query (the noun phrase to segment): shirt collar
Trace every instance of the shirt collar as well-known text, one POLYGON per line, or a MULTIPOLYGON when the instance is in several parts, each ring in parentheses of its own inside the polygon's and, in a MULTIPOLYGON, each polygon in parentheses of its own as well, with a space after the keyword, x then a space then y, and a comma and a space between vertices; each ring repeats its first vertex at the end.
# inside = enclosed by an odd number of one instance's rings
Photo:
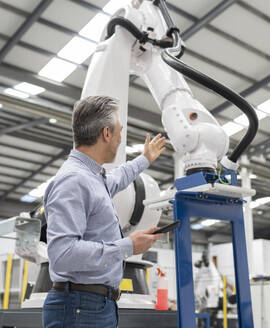
POLYGON ((94 174, 99 175, 105 175, 106 172, 104 168, 95 161, 85 154, 75 149, 72 149, 70 153, 69 157, 72 157, 78 159, 86 165, 94 174))

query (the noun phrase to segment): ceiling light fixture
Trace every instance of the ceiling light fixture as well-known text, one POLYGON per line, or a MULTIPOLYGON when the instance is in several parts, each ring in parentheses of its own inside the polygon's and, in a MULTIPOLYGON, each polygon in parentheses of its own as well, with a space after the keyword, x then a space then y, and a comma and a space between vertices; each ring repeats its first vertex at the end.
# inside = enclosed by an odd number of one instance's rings
POLYGON ((79 33, 79 35, 81 35, 90 39, 96 42, 98 42, 100 39, 103 31, 105 27, 109 21, 110 20, 110 16, 100 13, 99 13, 89 21, 89 23, 83 27, 79 33))
POLYGON ((127 0, 111 0, 103 7, 103 11, 111 15, 113 15, 119 8, 124 6, 128 4, 129 1, 127 0))
POLYGON ((236 123, 230 122, 227 123, 222 126, 222 127, 226 133, 229 137, 235 134, 243 129, 244 127, 236 123))
POLYGON ((252 209, 268 203, 270 202, 270 197, 263 197, 251 202, 250 204, 250 208, 252 209))
POLYGON ((217 223, 218 221, 219 223, 219 220, 211 219, 207 219, 202 221, 201 220, 200 224, 206 227, 209 226, 211 226, 217 223))
POLYGON ((39 75, 56 81, 61 82, 66 78, 77 68, 76 64, 73 64, 61 59, 57 58, 53 58, 40 70, 39 75))
POLYGON ((50 118, 49 121, 49 123, 53 124, 57 123, 57 119, 53 118, 50 118))
POLYGON ((31 95, 36 95, 41 93, 45 91, 45 89, 41 87, 30 83, 24 82, 23 82, 14 86, 14 90, 15 89, 19 91, 27 93, 31 95))
POLYGON ((8 88, 4 90, 5 93, 10 95, 13 96, 24 99, 29 98, 30 96, 29 94, 16 90, 12 88, 8 88))
POLYGON ((58 52, 58 56, 71 61, 75 63, 80 64, 84 62, 95 50, 96 46, 96 44, 90 41, 88 41, 80 37, 76 36, 69 42, 58 52))

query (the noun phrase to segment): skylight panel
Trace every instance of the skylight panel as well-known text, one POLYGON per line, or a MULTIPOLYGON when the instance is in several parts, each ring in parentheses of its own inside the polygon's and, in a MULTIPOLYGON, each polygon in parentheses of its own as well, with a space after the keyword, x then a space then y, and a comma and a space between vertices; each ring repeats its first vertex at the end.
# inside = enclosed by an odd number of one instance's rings
POLYGON ((126 153, 129 154, 135 153, 138 151, 134 148, 129 146, 126 146, 126 153))
POLYGON ((20 201, 28 203, 30 203, 34 202, 37 198, 29 195, 30 194, 27 194, 23 196, 20 198, 20 201))
POLYGON ((8 88, 4 90, 5 93, 19 98, 25 99, 29 97, 30 95, 26 93, 16 90, 12 88, 8 88))
POLYGON ((222 127, 225 131, 228 136, 231 136, 235 134, 243 129, 243 126, 240 125, 232 122, 229 122, 225 124, 222 127))
POLYGON ((200 222, 200 224, 206 227, 207 226, 211 226, 217 223, 218 222, 220 221, 218 220, 211 219, 207 219, 205 220, 200 222))
POLYGON ((204 228, 204 226, 200 224, 192 224, 191 227, 193 230, 199 230, 203 228, 204 228))
POLYGON ((143 152, 144 148, 144 144, 136 144, 132 145, 132 148, 135 149, 136 152, 143 152))
POLYGON ((13 87, 17 90, 20 91, 27 93, 31 95, 36 95, 41 93, 45 91, 45 89, 41 87, 30 83, 25 82, 21 82, 23 83, 20 83, 13 87))
POLYGON ((96 46, 95 44, 80 37, 76 36, 69 42, 58 52, 58 56, 76 63, 79 64, 83 63, 94 51, 96 46))
POLYGON ((79 34, 92 40, 96 42, 98 42, 105 27, 109 21, 111 17, 101 13, 99 13, 89 21, 89 22, 79 33, 79 34))
POLYGON ((122 7, 129 3, 128 2, 127 0, 111 0, 103 7, 103 11, 107 13, 112 15, 121 7, 122 7))
POLYGON ((77 67, 77 65, 75 64, 70 63, 64 60, 62 60, 58 58, 53 58, 42 68, 38 74, 41 76, 60 82, 62 81, 70 75, 77 67))
POLYGON ((234 119, 234 122, 239 124, 245 126, 245 127, 249 125, 249 121, 246 115, 244 114, 242 115, 241 115, 234 119))
POLYGON ((270 99, 264 102, 258 106, 257 107, 258 109, 266 113, 270 114, 270 99))
POLYGON ((268 203, 270 202, 270 197, 263 197, 251 202, 250 204, 250 208, 252 209, 268 203))

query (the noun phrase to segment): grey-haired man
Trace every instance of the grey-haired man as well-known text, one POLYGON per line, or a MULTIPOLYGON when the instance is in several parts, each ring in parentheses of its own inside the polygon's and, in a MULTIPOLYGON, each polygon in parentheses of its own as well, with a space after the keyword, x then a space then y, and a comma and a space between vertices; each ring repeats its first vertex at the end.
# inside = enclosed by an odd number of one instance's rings
POLYGON ((119 296, 119 286, 123 273, 123 261, 133 254, 145 253, 161 235, 151 235, 156 226, 147 230, 134 232, 125 238, 122 237, 121 230, 112 200, 113 195, 125 188, 164 151, 165 139, 158 135, 151 141, 147 134, 143 153, 132 161, 123 164, 106 176, 103 164, 113 162, 120 144, 122 127, 118 115, 118 103, 114 98, 103 96, 95 96, 86 98, 77 102, 74 107, 72 120, 74 147, 69 156, 47 188, 44 197, 44 205, 47 223, 47 238, 50 276, 53 283, 53 288, 48 294, 43 307, 43 327, 78 327, 113 328, 117 327, 118 319, 116 300, 119 296))

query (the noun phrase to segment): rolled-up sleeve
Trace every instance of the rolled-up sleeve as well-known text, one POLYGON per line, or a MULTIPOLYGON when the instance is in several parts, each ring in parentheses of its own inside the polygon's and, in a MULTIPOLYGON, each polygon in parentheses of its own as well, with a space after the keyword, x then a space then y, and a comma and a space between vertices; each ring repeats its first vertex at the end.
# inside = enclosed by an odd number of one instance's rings
POLYGON ((84 179, 78 174, 68 174, 52 182, 47 189, 45 194, 44 201, 45 212, 47 221, 47 234, 48 254, 51 268, 56 272, 71 271, 96 271, 103 268, 105 263, 109 263, 112 259, 115 261, 122 261, 132 255, 133 250, 132 246, 132 242, 130 238, 125 238, 108 243, 103 241, 97 242, 83 240, 83 236, 87 226, 87 219, 93 210, 91 206, 91 185, 84 185, 84 179))
POLYGON ((149 167, 150 164, 146 157, 142 155, 138 156, 138 157, 131 161, 129 161, 123 164, 116 168, 110 173, 107 176, 107 183, 112 197, 117 193, 123 190, 128 187, 129 184, 136 179, 139 174, 149 167))

